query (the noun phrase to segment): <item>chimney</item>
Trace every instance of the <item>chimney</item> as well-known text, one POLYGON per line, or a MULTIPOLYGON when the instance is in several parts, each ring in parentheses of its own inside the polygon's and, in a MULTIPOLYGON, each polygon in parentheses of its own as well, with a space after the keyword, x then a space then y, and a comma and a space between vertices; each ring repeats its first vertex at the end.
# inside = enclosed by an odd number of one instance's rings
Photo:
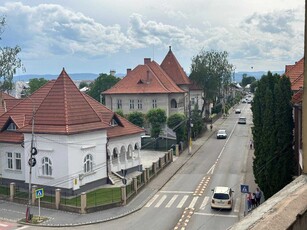
POLYGON ((110 74, 111 76, 115 76, 116 71, 114 70, 110 70, 110 74))
POLYGON ((127 71, 127 75, 131 72, 131 68, 128 68, 127 71))
POLYGON ((169 51, 171 51, 171 46, 169 46, 169 51))
POLYGON ((151 58, 144 58, 144 65, 149 64, 151 62, 151 58))

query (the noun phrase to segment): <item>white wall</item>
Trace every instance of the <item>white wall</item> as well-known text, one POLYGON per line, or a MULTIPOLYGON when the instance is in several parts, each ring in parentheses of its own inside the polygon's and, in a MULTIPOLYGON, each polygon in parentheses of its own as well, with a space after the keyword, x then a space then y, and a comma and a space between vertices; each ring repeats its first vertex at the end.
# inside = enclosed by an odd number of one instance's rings
POLYGON ((16 180, 24 180, 25 176, 25 167, 29 168, 28 164, 26 162, 29 161, 24 159, 28 159, 29 155, 30 152, 25 152, 21 145, 19 144, 0 143, 0 175, 1 173, 3 178, 10 178, 16 180), (15 168, 15 161, 14 157, 15 153, 21 153, 21 170, 8 169, 7 164, 7 152, 12 152, 13 154, 13 168, 15 168))
POLYGON ((180 112, 183 113, 184 109, 176 109, 178 110, 174 111, 174 109, 171 109, 171 105, 170 103, 172 98, 176 99, 177 103, 178 103, 180 98, 184 101, 184 93, 180 94, 174 94, 176 93, 172 94, 141 94, 109 95, 105 95, 106 106, 110 109, 115 112, 118 110, 117 105, 117 100, 120 99, 122 100, 122 110, 124 114, 128 114, 132 112, 137 111, 141 112, 145 114, 151 109, 153 108, 152 103, 153 105, 152 100, 156 98, 157 104, 157 108, 161 108, 161 109, 165 110, 167 116, 175 112, 180 112), (138 109, 138 99, 142 99, 142 109, 138 109), (130 109, 130 100, 134 100, 134 109, 130 109))
MULTIPOLYGON (((79 178, 79 174, 84 174, 83 169, 83 162, 84 158, 88 153, 92 154, 94 163, 93 168, 94 172, 87 176, 84 176, 82 180, 77 182, 79 186, 102 178, 106 177, 106 153, 105 147, 106 139, 106 130, 88 133, 83 133, 76 135, 55 135, 41 134, 35 135, 35 145, 38 150, 38 154, 36 155, 37 165, 32 168, 32 184, 39 184, 63 188, 74 188, 74 179, 79 178), (46 176, 42 175, 42 169, 41 164, 43 157, 51 158, 53 171, 51 176, 46 176)), ((25 140, 29 140, 32 136, 25 133, 25 140)), ((30 150, 30 145, 28 144, 24 149, 30 150)), ((29 175, 29 167, 27 167, 25 173, 29 175)), ((28 183, 28 177, 24 178, 28 183)))

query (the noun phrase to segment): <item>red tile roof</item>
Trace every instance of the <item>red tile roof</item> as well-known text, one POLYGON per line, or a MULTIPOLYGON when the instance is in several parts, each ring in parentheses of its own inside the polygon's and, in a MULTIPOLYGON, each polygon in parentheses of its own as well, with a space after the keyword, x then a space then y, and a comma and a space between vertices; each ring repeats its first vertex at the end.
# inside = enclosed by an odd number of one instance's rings
MULTIPOLYGON (((61 134, 66 135, 105 129, 115 129, 110 124, 113 117, 116 117, 115 113, 93 99, 79 90, 67 74, 64 69, 56 80, 50 81, 31 95, 31 96, 22 100, 15 106, 1 116, 0 117, 1 132, 0 133, 0 142, 7 142, 7 138, 3 136, 9 120, 14 121, 18 128, 17 132, 11 135, 11 142, 17 142, 23 139, 23 133, 32 132, 32 118, 33 110, 35 111, 34 122, 34 133, 61 134)), ((144 130, 130 123, 123 118, 119 118, 120 124, 116 132, 111 136, 113 137, 145 132, 144 130)))
POLYGON ((295 93, 292 97, 292 103, 295 104, 300 104, 302 102, 303 96, 303 89, 300 89, 299 91, 295 93))
POLYGON ((283 74, 285 75, 288 77, 289 77, 291 84, 291 89, 294 91, 298 91, 299 89, 303 87, 304 81, 304 58, 302 58, 302 59, 295 63, 295 65, 286 65, 285 70, 286 72, 283 74))
POLYGON ((128 72, 126 76, 111 88, 103 92, 103 94, 137 94, 150 93, 152 94, 157 93, 161 94, 162 93, 184 93, 185 91, 178 87, 175 83, 167 74, 156 62, 149 59, 145 59, 145 65, 139 65, 134 69, 128 72))
POLYGON ((18 103, 19 100, 8 94, 3 92, 0 92, 0 103, 1 101, 0 110, 0 115, 1 115, 18 103))
POLYGON ((162 62, 161 64, 161 68, 168 74, 177 85, 189 85, 191 84, 190 80, 177 60, 171 49, 171 47, 169 47, 169 50, 166 56, 162 62))

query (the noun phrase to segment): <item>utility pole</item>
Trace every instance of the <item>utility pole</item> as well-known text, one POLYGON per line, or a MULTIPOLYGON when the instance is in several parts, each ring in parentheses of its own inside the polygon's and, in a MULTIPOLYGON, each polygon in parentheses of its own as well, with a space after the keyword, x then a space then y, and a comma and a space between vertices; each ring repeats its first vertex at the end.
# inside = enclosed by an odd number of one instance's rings
POLYGON ((31 182, 32 176, 32 166, 33 168, 36 164, 36 160, 34 156, 37 154, 37 150, 34 146, 34 128, 35 112, 35 108, 33 102, 30 98, 27 99, 30 99, 33 105, 32 118, 32 123, 31 140, 30 153, 30 157, 28 161, 29 167, 29 179, 28 198, 28 203, 26 213, 26 222, 27 222, 31 221, 32 217, 31 211, 32 195, 32 186, 31 182))
POLYGON ((192 143, 191 136, 191 124, 192 126, 191 121, 191 103, 190 96, 190 92, 189 90, 188 97, 189 101, 188 106, 188 153, 190 156, 191 152, 192 143))

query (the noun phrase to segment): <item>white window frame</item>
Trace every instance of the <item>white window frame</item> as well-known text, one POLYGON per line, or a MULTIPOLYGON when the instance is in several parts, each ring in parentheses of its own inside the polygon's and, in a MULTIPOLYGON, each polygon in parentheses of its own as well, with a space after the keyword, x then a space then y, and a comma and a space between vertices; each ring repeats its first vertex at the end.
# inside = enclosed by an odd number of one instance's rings
POLYGON ((134 109, 134 99, 130 99, 130 109, 134 109))
POLYGON ((122 109, 122 101, 123 100, 119 99, 117 101, 117 109, 122 109))
POLYGON ((15 131, 17 128, 15 123, 11 122, 7 128, 8 131, 15 131))
POLYGON ((52 162, 50 158, 48 157, 43 157, 41 163, 42 161, 42 175, 45 176, 52 176, 52 162))
POLYGON ((140 99, 138 99, 138 109, 142 110, 142 100, 140 99))
POLYGON ((93 170, 93 156, 91 154, 87 154, 84 158, 83 163, 83 169, 84 173, 91 173, 93 170))
POLYGON ((7 152, 6 157, 7 155, 7 169, 13 170, 14 169, 13 166, 13 153, 11 152, 7 152))
POLYGON ((17 153, 13 154, 15 155, 15 169, 17 170, 21 170, 22 165, 21 158, 21 153, 17 153))
POLYGON ((152 108, 157 108, 157 101, 158 100, 154 99, 152 101, 152 108))

